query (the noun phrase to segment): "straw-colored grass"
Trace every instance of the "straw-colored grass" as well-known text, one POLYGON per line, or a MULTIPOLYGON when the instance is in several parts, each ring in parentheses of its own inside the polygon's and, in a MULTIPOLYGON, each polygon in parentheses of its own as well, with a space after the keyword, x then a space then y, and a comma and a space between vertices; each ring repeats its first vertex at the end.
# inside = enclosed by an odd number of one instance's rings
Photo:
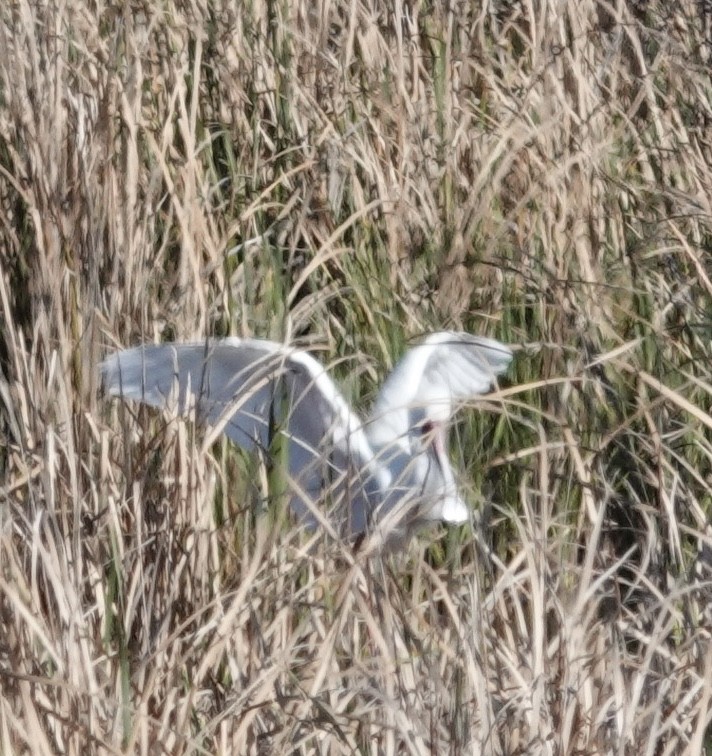
POLYGON ((712 747, 712 398, 712 17, 707 3, 617 0, 447 3, 279 0, 105 3, 83 0, 15 0, 0 9, 0 753, 699 754, 712 747), (415 334, 459 327, 520 345, 509 380, 492 400, 465 411, 453 434, 452 454, 475 515, 469 527, 423 532, 405 553, 363 560, 321 534, 300 533, 286 514, 258 504, 269 489, 268 471, 224 442, 202 449, 202 429, 101 396, 96 366, 107 351, 142 342, 233 334, 291 340, 317 352, 352 399, 368 405, 385 373, 415 334))

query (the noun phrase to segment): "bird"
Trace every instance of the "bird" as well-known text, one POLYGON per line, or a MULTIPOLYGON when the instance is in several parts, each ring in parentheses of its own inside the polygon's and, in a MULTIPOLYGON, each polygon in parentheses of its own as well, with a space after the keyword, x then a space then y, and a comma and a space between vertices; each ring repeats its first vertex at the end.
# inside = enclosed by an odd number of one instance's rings
POLYGON ((447 428, 457 407, 489 391, 513 360, 512 348, 500 341, 463 332, 442 331, 429 334, 407 351, 384 382, 365 421, 352 409, 323 365, 308 352, 287 344, 255 338, 230 337, 190 343, 144 344, 108 355, 100 367, 106 393, 190 417, 222 433, 243 449, 257 452, 274 461, 276 448, 286 467, 287 496, 296 519, 312 529, 321 524, 333 528, 332 533, 353 543, 361 543, 366 536, 375 535, 378 548, 386 551, 403 547, 418 530, 435 523, 462 524, 469 520, 469 508, 459 494, 448 455, 447 428))

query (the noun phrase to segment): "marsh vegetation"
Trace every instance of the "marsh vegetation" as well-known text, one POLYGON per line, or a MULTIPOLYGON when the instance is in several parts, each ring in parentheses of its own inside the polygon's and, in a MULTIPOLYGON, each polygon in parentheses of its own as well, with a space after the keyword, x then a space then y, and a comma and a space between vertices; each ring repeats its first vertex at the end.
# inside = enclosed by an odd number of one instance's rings
POLYGON ((710 747, 712 711, 712 401, 712 15, 706 2, 418 2, 273 0, 109 3, 20 0, 0 6, 0 749, 3 753, 698 754, 710 747), (517 346, 513 369, 495 397, 464 413, 452 434, 452 456, 474 516, 467 526, 423 532, 404 553, 365 561, 325 535, 304 533, 269 496, 270 469, 186 422, 102 397, 96 366, 108 351, 138 343, 234 334, 292 341, 316 353, 352 400, 367 407, 386 371, 416 335, 446 327, 487 335, 517 346))

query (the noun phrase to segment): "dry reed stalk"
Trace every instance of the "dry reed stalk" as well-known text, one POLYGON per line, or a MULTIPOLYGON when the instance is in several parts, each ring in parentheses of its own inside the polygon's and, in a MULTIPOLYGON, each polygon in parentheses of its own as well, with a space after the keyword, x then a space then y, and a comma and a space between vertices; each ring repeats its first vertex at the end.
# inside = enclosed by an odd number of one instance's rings
POLYGON ((712 747, 710 662, 711 339, 712 140, 709 9, 697 2, 548 2, 433 5, 373 2, 134 3, 130 9, 73 1, 4 3, 0 12, 0 504, 0 749, 4 753, 505 753, 698 754, 712 747), (458 427, 453 451, 478 512, 472 527, 419 539, 404 556, 363 562, 326 537, 304 534, 258 508, 271 486, 268 471, 219 440, 206 451, 199 430, 99 398, 95 365, 113 345, 231 333, 293 339, 322 352, 354 396, 371 396, 380 376, 373 365, 390 365, 414 333, 446 326, 464 327, 524 344, 512 383, 477 418, 458 427))

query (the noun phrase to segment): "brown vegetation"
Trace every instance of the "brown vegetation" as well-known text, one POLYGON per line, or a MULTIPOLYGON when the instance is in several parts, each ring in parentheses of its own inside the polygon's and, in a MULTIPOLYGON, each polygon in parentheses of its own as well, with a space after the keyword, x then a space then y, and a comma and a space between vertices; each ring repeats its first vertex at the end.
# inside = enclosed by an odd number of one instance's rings
POLYGON ((698 754, 712 745, 712 528, 712 348, 712 17, 708 3, 618 0, 448 3, 278 0, 100 3, 84 0, 17 0, 0 6, 0 745, 1 753, 698 754), (141 342, 232 333, 294 340, 317 351, 354 398, 368 402, 385 370, 418 332, 461 327, 521 345, 509 387, 458 424, 452 450, 477 517, 471 527, 423 533, 404 554, 363 562, 324 537, 300 533, 274 508, 256 506, 267 487, 265 470, 224 442, 205 450, 193 426, 102 398, 95 366, 108 350, 141 342))

